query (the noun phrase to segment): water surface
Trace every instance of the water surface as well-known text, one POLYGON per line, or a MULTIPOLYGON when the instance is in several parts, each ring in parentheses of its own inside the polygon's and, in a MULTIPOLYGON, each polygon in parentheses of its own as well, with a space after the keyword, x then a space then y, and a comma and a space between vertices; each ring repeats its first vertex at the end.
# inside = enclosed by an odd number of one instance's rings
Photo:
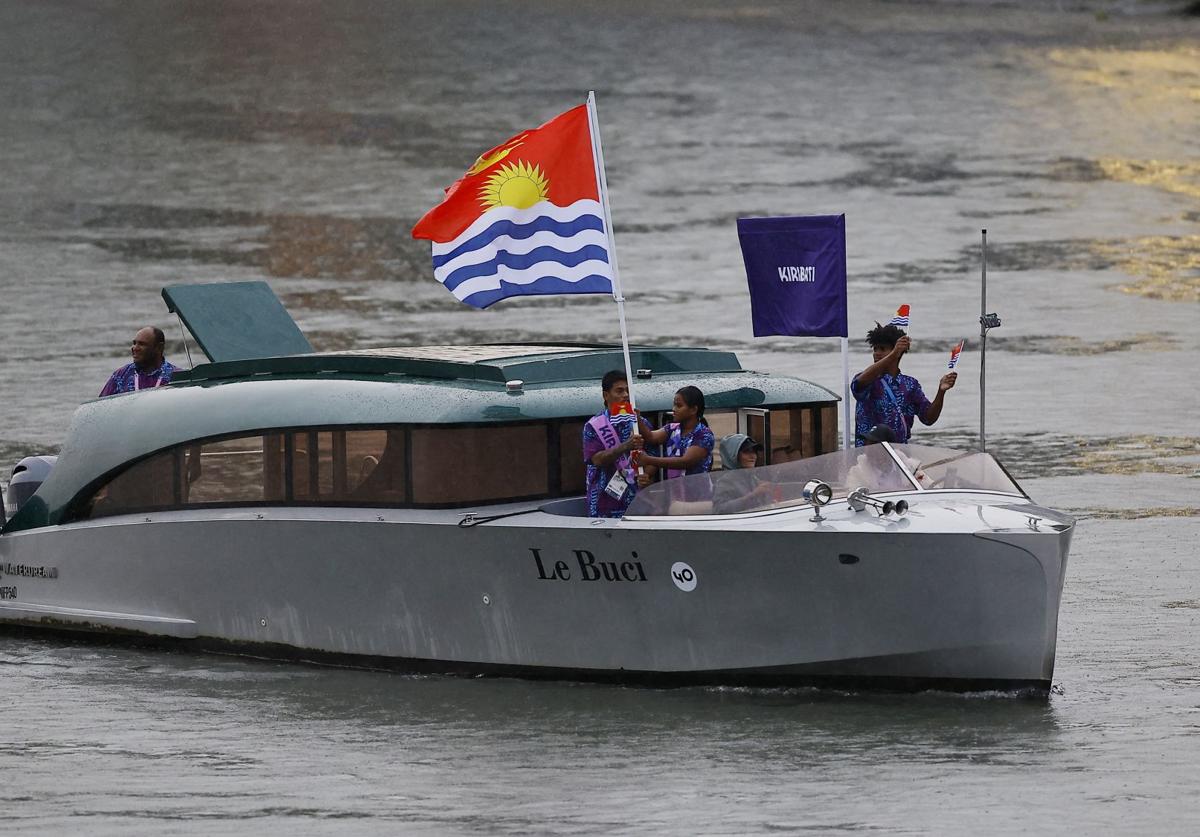
MULTIPOLYGON (((748 367, 801 375, 841 392, 837 341, 752 338, 734 219, 755 214, 847 213, 851 331, 856 339, 902 303, 912 304, 914 349, 904 368, 932 386, 954 341, 978 337, 980 229, 989 229, 989 305, 1005 322, 989 339, 987 440, 1035 499, 1080 515, 1061 613, 1056 689, 1047 702, 992 695, 885 696, 802 691, 657 690, 387 675, 19 637, 0 637, 0 769, 6 800, 0 833, 411 833, 1136 832, 1189 835, 1200 829, 1194 765, 1200 760, 1200 440, 1191 370, 1200 290, 1200 20, 1168 2, 612 3, 64 3, 0 3, 0 464, 58 446, 76 405, 96 394, 142 323, 167 328, 172 361, 185 356, 158 289, 177 282, 268 279, 318 348, 617 337, 615 311, 605 298, 533 298, 478 312, 463 307, 431 279, 427 246, 408 237, 412 224, 482 150, 597 93, 632 339, 735 349, 748 367)), ((969 346, 941 422, 920 440, 955 445, 978 443, 978 339, 969 346)))

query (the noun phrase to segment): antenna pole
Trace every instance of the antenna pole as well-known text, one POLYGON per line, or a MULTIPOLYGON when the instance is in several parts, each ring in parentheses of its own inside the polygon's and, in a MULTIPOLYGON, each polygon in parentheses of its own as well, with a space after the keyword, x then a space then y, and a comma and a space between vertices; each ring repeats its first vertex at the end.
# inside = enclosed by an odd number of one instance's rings
POLYGON ((981 285, 981 305, 980 324, 981 328, 980 373, 980 409, 979 413, 980 431, 980 450, 986 452, 985 422, 986 387, 986 350, 987 332, 986 287, 987 253, 987 230, 983 228, 981 232, 982 240, 981 285))
POLYGON ((190 369, 195 368, 190 353, 190 349, 187 342, 186 331, 178 312, 176 310, 177 319, 181 330, 181 334, 190 369))

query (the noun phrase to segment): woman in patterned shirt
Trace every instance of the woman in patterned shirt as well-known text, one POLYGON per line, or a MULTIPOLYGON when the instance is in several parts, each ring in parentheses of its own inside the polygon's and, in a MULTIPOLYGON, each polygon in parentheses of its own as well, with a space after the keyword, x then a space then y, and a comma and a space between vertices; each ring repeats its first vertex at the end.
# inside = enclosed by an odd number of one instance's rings
MULTIPOLYGON (((673 422, 666 424, 662 429, 668 432, 663 456, 654 456, 642 453, 636 459, 643 466, 666 469, 666 478, 706 473, 711 470, 715 438, 704 417, 705 402, 703 392, 695 386, 685 386, 676 392, 673 403, 673 422)), ((708 499, 711 495, 711 487, 706 481, 691 480, 685 482, 689 488, 680 499, 689 500, 708 499)), ((650 474, 638 478, 643 485, 649 482, 650 474)))

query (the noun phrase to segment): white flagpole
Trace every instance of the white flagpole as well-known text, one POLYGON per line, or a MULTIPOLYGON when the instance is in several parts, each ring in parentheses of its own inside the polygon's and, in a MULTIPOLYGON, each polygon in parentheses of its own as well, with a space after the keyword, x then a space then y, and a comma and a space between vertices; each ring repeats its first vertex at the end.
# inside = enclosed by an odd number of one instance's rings
MULTIPOLYGON (((629 386, 631 407, 636 408, 633 390, 633 375, 627 333, 623 295, 620 281, 605 171, 602 148, 597 116, 594 91, 589 91, 587 102, 589 126, 591 132, 592 148, 600 199, 604 215, 604 219, 613 284, 613 295, 617 305, 625 368, 629 386)), ((635 432, 640 434, 640 421, 635 421, 635 432)))
POLYGON ((843 450, 850 450, 853 445, 852 434, 852 412, 854 408, 854 403, 851 399, 848 347, 848 337, 840 337, 841 347, 844 387, 843 402, 843 450))

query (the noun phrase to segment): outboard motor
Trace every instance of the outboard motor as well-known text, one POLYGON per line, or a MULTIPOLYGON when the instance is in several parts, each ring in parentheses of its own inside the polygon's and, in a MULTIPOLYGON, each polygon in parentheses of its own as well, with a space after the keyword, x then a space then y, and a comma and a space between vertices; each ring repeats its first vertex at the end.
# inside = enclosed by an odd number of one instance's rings
POLYGON ((8 485, 7 496, 3 504, 6 514, 15 514, 20 508, 38 489, 45 480, 56 462, 58 456, 46 455, 24 457, 14 468, 8 485))

